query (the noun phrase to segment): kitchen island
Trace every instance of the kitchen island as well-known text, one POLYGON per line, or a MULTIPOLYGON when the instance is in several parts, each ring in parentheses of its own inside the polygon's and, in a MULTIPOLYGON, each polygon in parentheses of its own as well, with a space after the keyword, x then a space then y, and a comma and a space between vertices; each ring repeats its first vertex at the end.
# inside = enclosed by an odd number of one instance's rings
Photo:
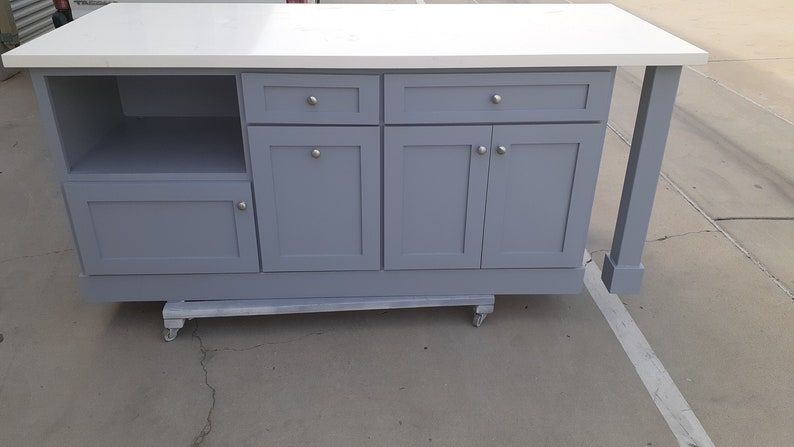
POLYGON ((90 301, 165 301, 166 340, 173 339, 188 317, 462 305, 474 305, 476 326, 493 310, 494 295, 579 293, 584 280, 583 255, 617 66, 647 66, 611 252, 606 255, 602 280, 613 293, 639 293, 643 270, 641 258, 682 64, 705 64, 707 53, 611 5, 386 5, 112 4, 3 55, 5 66, 30 68, 54 162, 62 187, 81 263, 83 294, 90 301))

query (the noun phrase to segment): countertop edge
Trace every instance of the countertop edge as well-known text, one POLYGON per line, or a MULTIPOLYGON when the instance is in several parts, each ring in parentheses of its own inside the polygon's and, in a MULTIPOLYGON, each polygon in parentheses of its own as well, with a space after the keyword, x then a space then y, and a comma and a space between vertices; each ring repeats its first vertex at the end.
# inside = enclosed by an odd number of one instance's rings
POLYGON ((249 69, 447 69, 573 67, 616 66, 667 66, 702 65, 708 63, 708 52, 693 52, 691 53, 665 54, 574 55, 454 56, 328 56, 315 55, 281 56, 222 55, 208 57, 161 55, 134 56, 128 55, 26 55, 2 54, 3 65, 8 68, 179 68, 200 69, 204 68, 249 69))

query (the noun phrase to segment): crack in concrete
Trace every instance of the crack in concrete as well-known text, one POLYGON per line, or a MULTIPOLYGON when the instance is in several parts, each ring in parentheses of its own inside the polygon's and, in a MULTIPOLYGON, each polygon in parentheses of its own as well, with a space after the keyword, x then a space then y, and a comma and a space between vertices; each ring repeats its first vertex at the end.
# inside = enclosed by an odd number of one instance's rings
POLYGON ((238 352, 248 351, 268 345, 274 345, 290 343, 312 336, 322 335, 326 332, 313 332, 291 339, 262 343, 252 346, 244 348, 232 348, 226 347, 210 349, 206 347, 201 337, 198 333, 199 326, 197 319, 191 336, 199 341, 199 348, 202 355, 200 362, 204 375, 204 380, 205 386, 211 391, 211 405, 208 411, 203 428, 191 443, 191 447, 198 447, 212 431, 212 415, 217 402, 216 397, 217 389, 210 384, 208 379, 207 358, 208 353, 225 351, 238 352))
POLYGON ((748 220, 774 221, 794 221, 794 217, 764 217, 758 216, 754 217, 750 216, 748 217, 721 217, 713 218, 713 220, 718 222, 723 221, 748 220))
POLYGON ((0 264, 13 261, 18 260, 37 257, 47 256, 72 251, 75 249, 73 247, 68 249, 64 249, 45 253, 32 255, 26 255, 9 258, 4 259, 0 260, 0 264))
POLYGON ((589 254, 589 258, 584 264, 584 266, 586 266, 595 260, 594 259, 594 258, 596 254, 601 253, 605 253, 609 250, 605 249, 599 249, 601 250, 597 250, 590 252, 591 251, 586 252, 589 254))
POLYGON ((644 241, 647 243, 653 242, 664 241, 669 239, 681 237, 694 234, 707 233, 712 233, 717 231, 715 230, 708 229, 704 230, 694 231, 678 234, 672 235, 666 235, 662 237, 655 239, 644 241))
POLYGON ((12 73, 6 77, 0 80, 0 84, 4 83, 12 79, 21 74, 21 71, 17 71, 12 73))
POLYGON ((794 302, 794 292, 790 289, 774 274, 762 263, 746 249, 701 208, 674 182, 667 175, 662 172, 660 177, 667 183, 694 209, 702 216, 721 234, 749 260, 758 268, 771 279, 774 284, 780 289, 794 302))
POLYGON ((200 445, 210 433, 212 430, 212 422, 211 418, 216 404, 216 390, 213 386, 209 384, 208 377, 208 372, 206 364, 208 351, 209 352, 213 351, 206 349, 202 339, 198 334, 198 321, 195 321, 195 328, 191 336, 199 341, 199 346, 202 356, 200 363, 204 373, 205 385, 211 390, 211 405, 207 414, 205 423, 201 431, 193 440, 190 447, 196 447, 200 445))

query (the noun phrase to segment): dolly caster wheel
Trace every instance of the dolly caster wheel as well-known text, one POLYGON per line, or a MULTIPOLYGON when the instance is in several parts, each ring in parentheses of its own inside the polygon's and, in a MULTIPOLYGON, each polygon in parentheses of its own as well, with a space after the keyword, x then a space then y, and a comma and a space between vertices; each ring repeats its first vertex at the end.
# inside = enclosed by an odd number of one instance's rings
POLYGON ((478 327, 480 327, 484 321, 487 315, 488 314, 480 313, 476 313, 473 318, 472 322, 473 326, 478 327))
POLYGON ((170 342, 174 340, 177 336, 179 332, 179 328, 166 328, 163 333, 164 340, 167 342, 170 342))

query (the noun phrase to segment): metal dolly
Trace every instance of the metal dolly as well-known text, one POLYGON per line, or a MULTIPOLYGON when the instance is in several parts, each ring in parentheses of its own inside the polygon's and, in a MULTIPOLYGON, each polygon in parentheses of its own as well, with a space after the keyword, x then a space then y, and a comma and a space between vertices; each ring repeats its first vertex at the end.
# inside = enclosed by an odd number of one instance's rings
POLYGON ((168 301, 163 308, 164 332, 164 340, 169 342, 175 339, 187 319, 202 318, 305 313, 324 312, 437 307, 460 306, 473 306, 474 312, 472 323, 475 327, 480 327, 487 315, 493 312, 495 299, 493 295, 458 295, 454 296, 420 296, 301 298, 246 300, 175 301, 168 301))

